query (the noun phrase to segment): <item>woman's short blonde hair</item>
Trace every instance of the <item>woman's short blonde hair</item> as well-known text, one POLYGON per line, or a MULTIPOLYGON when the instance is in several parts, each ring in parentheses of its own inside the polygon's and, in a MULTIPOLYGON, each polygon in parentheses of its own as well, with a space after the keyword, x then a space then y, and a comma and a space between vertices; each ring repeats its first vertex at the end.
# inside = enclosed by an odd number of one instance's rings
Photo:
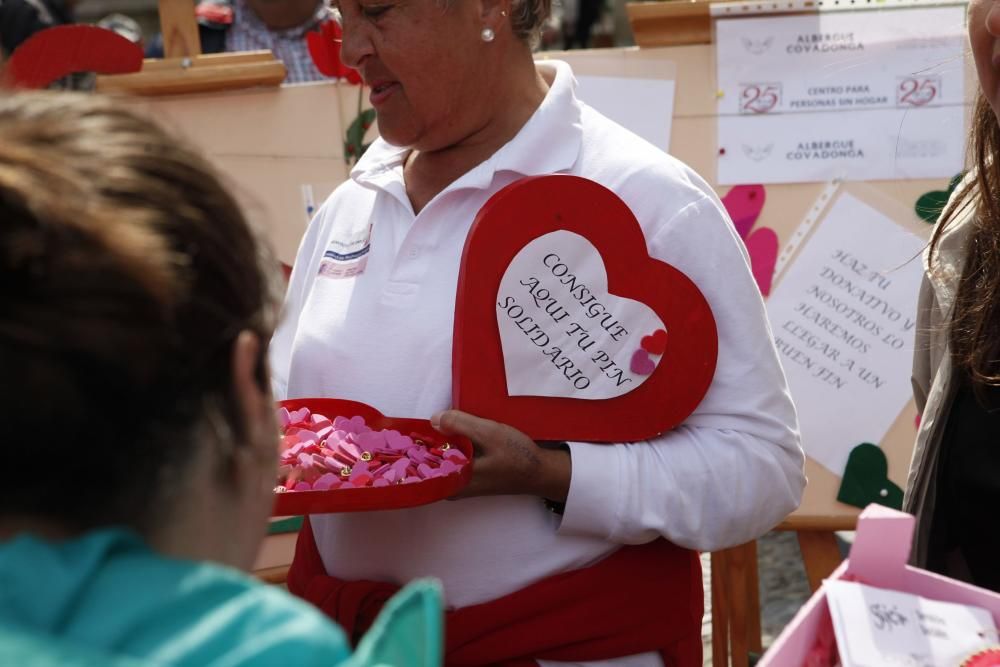
POLYGON ((537 38, 545 22, 549 17, 551 10, 552 0, 511 0, 511 23, 514 34, 522 40, 531 41, 537 38))
MULTIPOLYGON (((551 14, 552 0, 511 0, 511 14, 510 19, 512 30, 515 36, 524 41, 532 43, 539 37, 543 26, 551 14)), ((449 6, 457 0, 442 0, 445 7, 449 6)))

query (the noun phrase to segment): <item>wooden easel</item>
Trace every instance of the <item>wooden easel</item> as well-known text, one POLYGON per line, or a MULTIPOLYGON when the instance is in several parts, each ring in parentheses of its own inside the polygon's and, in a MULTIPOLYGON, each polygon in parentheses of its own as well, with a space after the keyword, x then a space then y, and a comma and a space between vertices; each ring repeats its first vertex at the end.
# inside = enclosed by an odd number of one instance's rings
POLYGON ((96 90, 103 93, 121 92, 143 95, 163 95, 236 89, 259 86, 277 86, 286 78, 286 67, 268 51, 202 55, 199 33, 192 0, 159 0, 159 10, 165 59, 145 59, 141 72, 97 77, 96 90))

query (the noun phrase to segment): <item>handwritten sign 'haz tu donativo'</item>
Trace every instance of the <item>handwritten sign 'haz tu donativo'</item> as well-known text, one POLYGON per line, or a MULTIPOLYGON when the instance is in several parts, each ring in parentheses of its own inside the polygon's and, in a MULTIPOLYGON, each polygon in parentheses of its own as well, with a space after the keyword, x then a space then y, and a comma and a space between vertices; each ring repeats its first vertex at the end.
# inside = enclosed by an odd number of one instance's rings
POLYGON ((599 184, 574 176, 561 175, 524 179, 495 194, 481 210, 467 238, 457 292, 453 360, 453 393, 456 407, 516 427, 537 440, 634 441, 653 437, 679 424, 697 407, 712 380, 717 352, 716 328, 709 306, 696 286, 676 268, 648 256, 645 238, 631 211, 616 195, 599 184))
POLYGON ((556 231, 534 240, 519 252, 501 280, 497 301, 497 316, 504 357, 508 393, 513 396, 524 395, 602 399, 619 396, 635 389, 651 376, 669 341, 669 333, 657 314, 643 303, 609 294, 604 263, 595 247, 579 234, 567 231, 556 231))

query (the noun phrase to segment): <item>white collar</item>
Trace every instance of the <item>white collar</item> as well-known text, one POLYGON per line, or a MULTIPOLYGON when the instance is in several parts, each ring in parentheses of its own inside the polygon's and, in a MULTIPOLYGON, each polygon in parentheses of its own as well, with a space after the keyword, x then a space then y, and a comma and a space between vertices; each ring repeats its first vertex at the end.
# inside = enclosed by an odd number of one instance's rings
MULTIPOLYGON (((582 105, 575 95, 576 82, 569 64, 560 61, 548 60, 543 63, 536 63, 536 69, 552 83, 542 103, 514 138, 498 150, 489 158, 460 177, 446 188, 445 192, 465 188, 483 189, 489 187, 495 174, 502 171, 511 171, 523 176, 543 175, 570 169, 576 161, 582 146, 582 105)), ((384 189, 392 183, 402 184, 402 164, 410 149, 391 145, 381 138, 377 138, 350 172, 351 178, 359 184, 384 189)))

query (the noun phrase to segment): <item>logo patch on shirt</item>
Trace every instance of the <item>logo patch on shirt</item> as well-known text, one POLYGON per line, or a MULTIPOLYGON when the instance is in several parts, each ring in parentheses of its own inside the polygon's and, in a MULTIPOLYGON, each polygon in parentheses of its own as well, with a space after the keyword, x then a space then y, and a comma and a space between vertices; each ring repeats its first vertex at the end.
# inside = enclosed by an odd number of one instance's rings
POLYGON ((369 225, 363 231, 343 237, 338 237, 331 240, 321 260, 318 272, 319 276, 331 278, 348 278, 358 275, 363 272, 366 266, 370 249, 371 225, 369 225))

